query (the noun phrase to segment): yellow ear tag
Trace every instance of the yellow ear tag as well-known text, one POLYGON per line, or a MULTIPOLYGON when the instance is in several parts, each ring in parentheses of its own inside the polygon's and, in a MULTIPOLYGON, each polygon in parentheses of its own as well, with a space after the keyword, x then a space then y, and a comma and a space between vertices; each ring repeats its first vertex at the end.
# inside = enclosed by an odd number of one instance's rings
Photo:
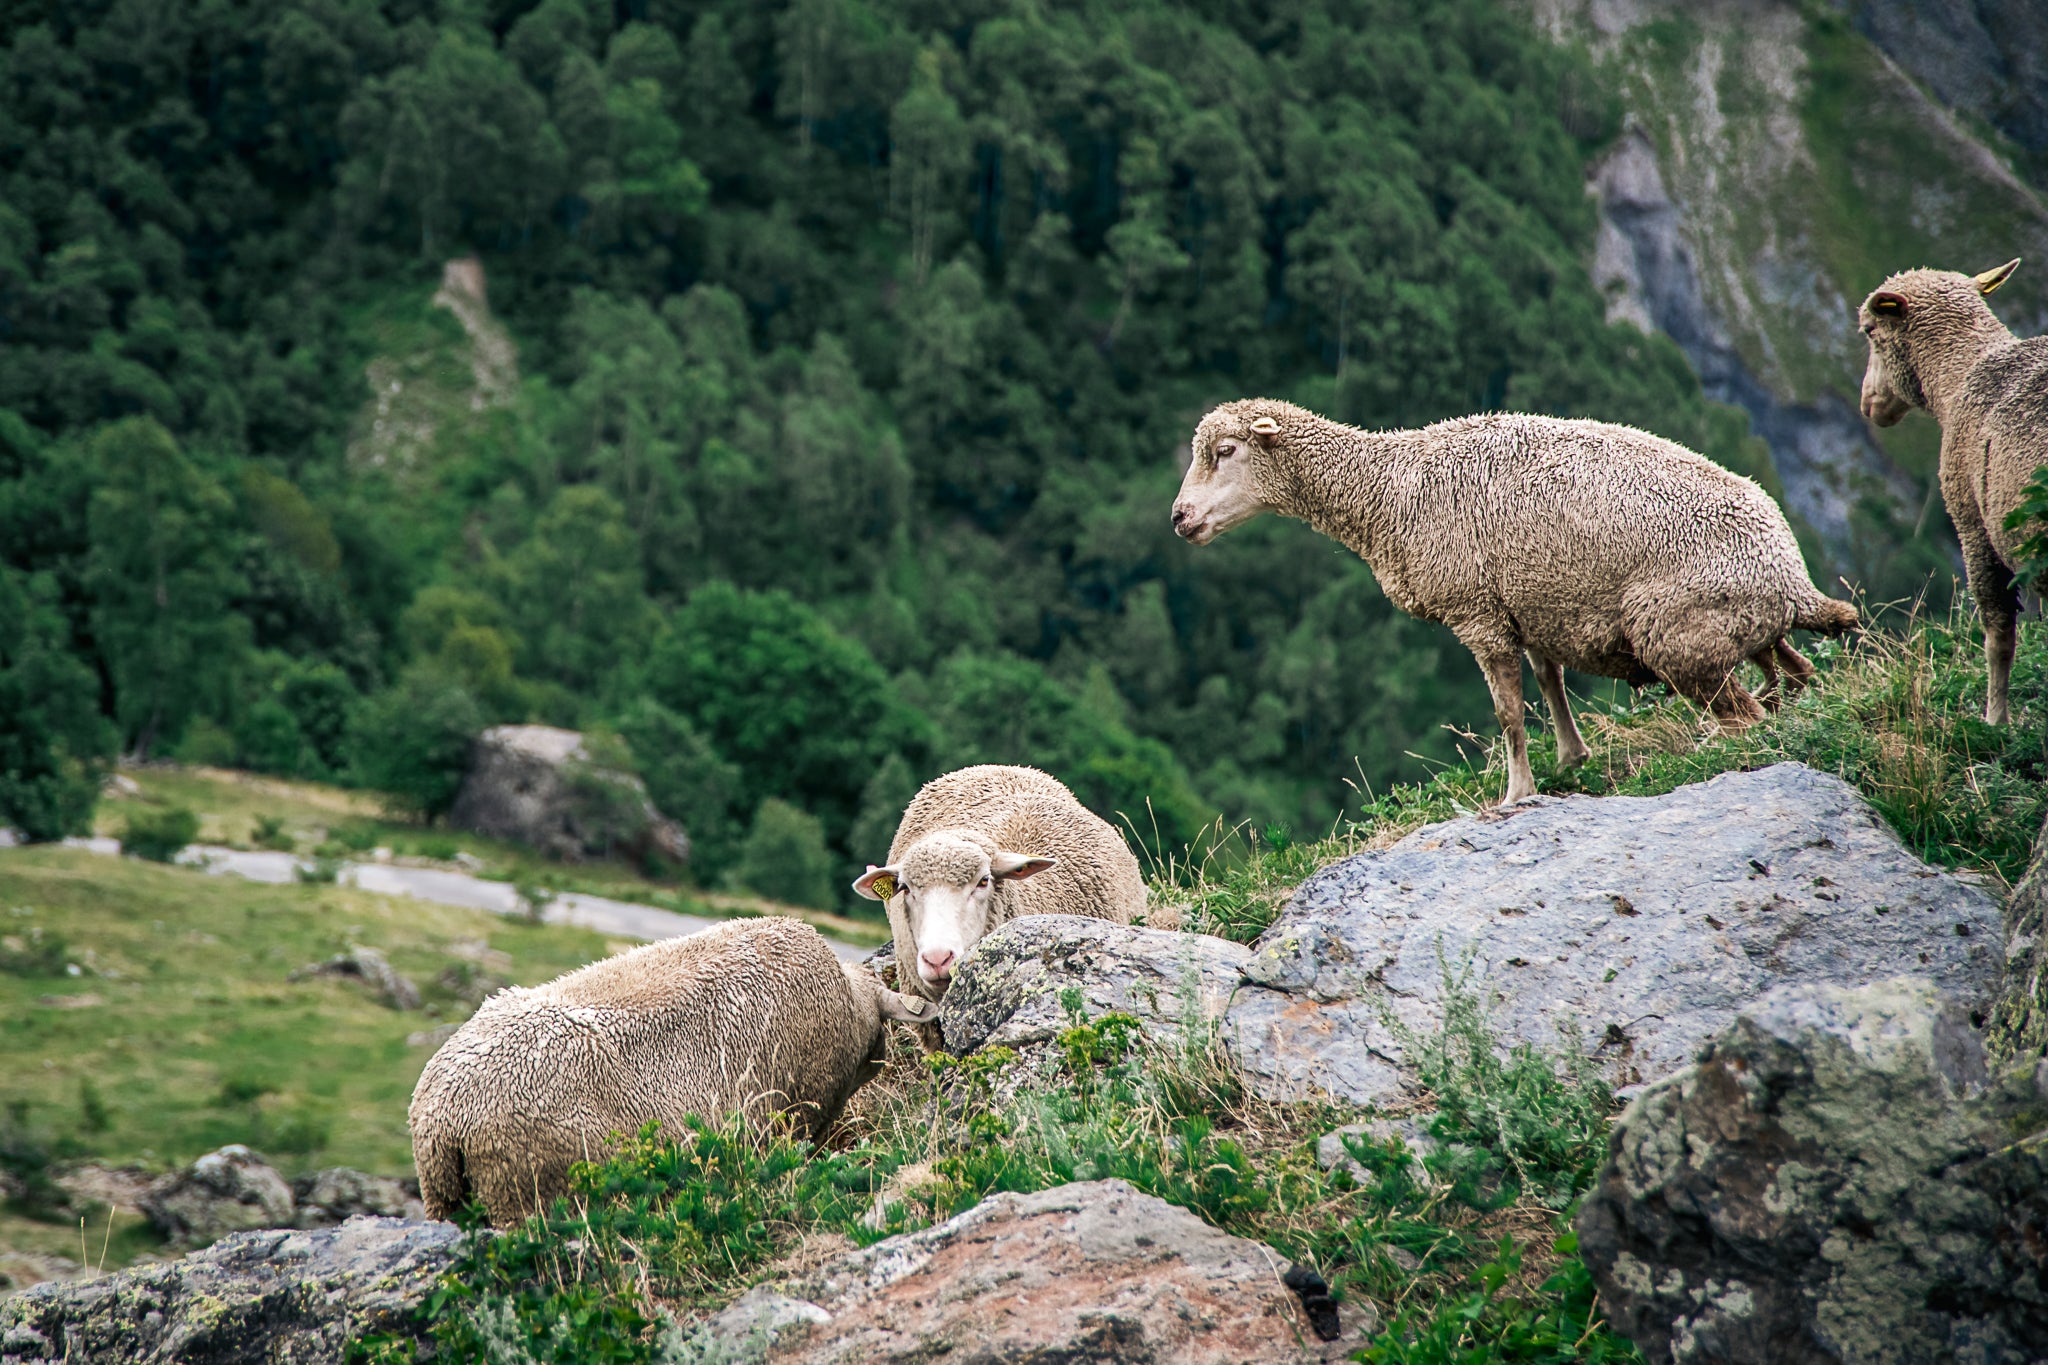
POLYGON ((911 1013, 921 1015, 925 1008, 925 1001, 920 998, 909 997, 905 1000, 907 1007, 911 1013))
POLYGON ((898 892, 898 885, 895 877, 886 875, 877 877, 870 882, 869 888, 878 895, 881 900, 886 901, 892 898, 898 892))

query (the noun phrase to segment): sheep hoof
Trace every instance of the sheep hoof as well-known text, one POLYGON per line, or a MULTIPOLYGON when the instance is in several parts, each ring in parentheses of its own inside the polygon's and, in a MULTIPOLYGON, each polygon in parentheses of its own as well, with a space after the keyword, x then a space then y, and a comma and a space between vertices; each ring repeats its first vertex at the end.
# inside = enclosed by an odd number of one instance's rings
POLYGON ((1556 766, 1560 772, 1579 767, 1590 759, 1590 749, 1582 746, 1573 750, 1560 751, 1556 766))

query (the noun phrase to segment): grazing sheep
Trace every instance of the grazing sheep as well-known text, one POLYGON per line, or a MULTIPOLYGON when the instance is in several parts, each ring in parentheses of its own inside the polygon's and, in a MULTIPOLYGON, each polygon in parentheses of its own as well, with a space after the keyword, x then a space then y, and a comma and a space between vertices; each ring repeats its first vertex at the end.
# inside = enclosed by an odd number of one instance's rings
POLYGON ((872 867, 852 884, 860 895, 885 901, 893 933, 898 986, 932 1001, 941 998, 960 962, 988 931, 1013 919, 1036 914, 1067 914, 1127 923, 1146 909, 1146 888, 1136 860, 1115 829, 1085 808, 1061 782, 1035 768, 982 764, 961 769, 928 782, 907 806, 884 866, 872 867))
POLYGON ((498 1226, 510 1225, 567 1192, 570 1164, 602 1156, 613 1134, 633 1135, 651 1120, 676 1128, 685 1116, 795 1114, 816 1138, 835 1120, 852 1092, 879 1072, 885 1053, 885 1018, 927 1022, 935 1012, 925 1001, 900 996, 860 969, 842 966, 818 931, 791 918, 741 920, 599 961, 533 989, 511 988, 495 993, 430 1059, 416 1087, 408 1116, 418 1176, 429 1217, 445 1220, 475 1192, 498 1226))
POLYGON ((1880 427, 1895 425, 1913 407, 1924 407, 1941 425, 1939 485, 1964 553, 1967 581, 1983 622, 1988 680, 1985 718, 1999 725, 2009 720, 2009 676, 2015 649, 2019 586, 2015 581, 2015 546, 2024 534, 2004 527, 2037 466, 2048 464, 2048 338, 2016 339, 1983 302, 2020 265, 2018 259, 1975 276, 1920 268, 1893 274, 1864 301, 1858 321, 1869 342, 1869 360, 1860 393, 1865 417, 1880 427))
POLYGON ((1782 511, 1758 486, 1671 442, 1625 426, 1518 414, 1475 415, 1414 430, 1371 432, 1331 422, 1290 403, 1254 398, 1223 404, 1201 419, 1173 516, 1176 533, 1198 546, 1268 510, 1304 521, 1360 554, 1394 603, 1411 615, 1447 624, 1482 666, 1509 749, 1508 804, 1535 795, 1522 716, 1521 652, 1532 660, 1557 733, 1560 768, 1582 762, 1589 754, 1570 713, 1560 670, 1567 667, 1640 685, 1659 680, 1708 709, 1728 731, 1760 718, 1759 704, 1734 675, 1745 658, 1765 671, 1767 702, 1777 704, 1781 665, 1787 692, 1803 687, 1813 668, 1784 637, 1794 627, 1837 633, 1857 625, 1857 612, 1813 587, 1782 511))

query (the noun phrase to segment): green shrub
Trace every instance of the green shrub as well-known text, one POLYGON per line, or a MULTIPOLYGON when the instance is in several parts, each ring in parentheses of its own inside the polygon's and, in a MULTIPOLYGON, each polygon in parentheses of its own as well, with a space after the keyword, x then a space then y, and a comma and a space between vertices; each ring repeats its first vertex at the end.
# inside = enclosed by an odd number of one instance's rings
POLYGON ((235 736, 219 724, 206 717, 197 717, 187 724, 174 755, 178 760, 189 764, 224 767, 233 765, 238 759, 239 747, 235 736))
POLYGON ((289 852, 295 845, 295 840, 286 828, 282 818, 274 815, 258 815, 252 819, 251 840, 259 848, 289 852))
POLYGON ((834 862, 827 848, 820 820, 777 798, 768 798, 759 808, 733 876, 737 884, 763 897, 809 908, 830 909, 837 899, 833 879, 834 862))
POLYGON ((138 808, 127 817, 120 837, 123 853, 157 862, 171 862, 182 849, 194 841, 199 831, 199 819, 193 812, 179 805, 156 810, 138 808))
POLYGON ((399 809, 430 818, 444 814, 453 803, 468 766, 472 741, 484 727, 484 716, 475 699, 463 686, 429 667, 411 668, 393 687, 364 699, 353 711, 348 735, 353 776, 363 785, 381 791, 399 809))
POLYGON ((699 884, 711 885, 735 863, 741 850, 740 823, 733 810, 741 789, 739 767, 722 759, 703 736, 681 716, 644 696, 633 703, 616 721, 617 732, 630 751, 633 770, 641 777, 650 798, 659 811, 680 823, 691 842, 691 869, 699 884))

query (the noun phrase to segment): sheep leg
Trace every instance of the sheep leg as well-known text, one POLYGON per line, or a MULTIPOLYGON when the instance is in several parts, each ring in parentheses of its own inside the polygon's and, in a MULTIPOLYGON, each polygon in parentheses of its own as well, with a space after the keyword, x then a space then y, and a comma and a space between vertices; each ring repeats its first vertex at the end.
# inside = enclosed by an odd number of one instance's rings
POLYGON ((1477 656, 1486 677, 1503 737, 1508 745, 1509 784, 1501 805, 1512 805, 1537 795, 1528 756, 1521 683, 1521 657, 1518 651, 1503 653, 1491 652, 1477 656))
POLYGON ((1805 689, 1815 674, 1814 666, 1792 644, 1789 639, 1781 638, 1776 642, 1773 652, 1784 673, 1784 696, 1789 699, 1805 689))
POLYGON ((1774 648, 1768 645, 1749 658, 1764 674, 1764 682, 1755 697, 1766 712, 1777 712, 1781 701, 1780 676, 1774 648))
POLYGON ((2009 720, 2009 676, 2016 645, 2016 619, 2019 601, 2013 575, 2000 559, 1975 515, 1953 517, 1963 551, 1968 587, 1977 605, 1984 631, 1987 677, 1986 722, 1997 726, 2009 720))
POLYGON ((1590 751, 1575 723, 1563 682, 1561 666, 1556 662, 1532 653, 1529 657, 1535 669, 1540 689, 1548 707, 1557 741, 1557 765, 1560 772, 1577 766, 1589 759, 1590 751))
POLYGON ((1763 709, 1735 675, 1734 666, 1725 668, 1693 668, 1672 673, 1667 679, 1674 689, 1712 713, 1724 733, 1735 733, 1763 719, 1763 709))

